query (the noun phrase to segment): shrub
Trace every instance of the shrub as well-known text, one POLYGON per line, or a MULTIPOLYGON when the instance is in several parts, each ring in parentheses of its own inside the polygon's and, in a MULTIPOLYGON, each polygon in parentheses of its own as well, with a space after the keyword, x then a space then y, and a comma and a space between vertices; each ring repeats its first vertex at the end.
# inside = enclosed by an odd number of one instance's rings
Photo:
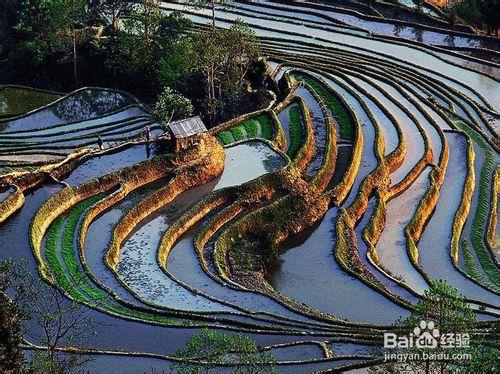
POLYGON ((255 373, 262 372, 271 373, 275 371, 275 358, 270 354, 258 348, 255 342, 251 337, 240 334, 231 335, 210 330, 204 328, 200 334, 195 334, 188 340, 186 348, 181 349, 176 352, 174 356, 193 361, 177 362, 171 363, 171 371, 188 373, 209 372, 221 364, 230 364, 238 368, 236 372, 249 372, 255 373), (249 366, 248 371, 244 367, 249 366), (204 361, 199 363, 195 361, 204 361))
POLYGON ((157 102, 156 101, 154 112, 159 119, 165 122, 169 120, 172 115, 174 120, 189 117, 193 115, 194 109, 192 104, 190 100, 174 90, 166 86, 163 91, 160 95, 157 102))

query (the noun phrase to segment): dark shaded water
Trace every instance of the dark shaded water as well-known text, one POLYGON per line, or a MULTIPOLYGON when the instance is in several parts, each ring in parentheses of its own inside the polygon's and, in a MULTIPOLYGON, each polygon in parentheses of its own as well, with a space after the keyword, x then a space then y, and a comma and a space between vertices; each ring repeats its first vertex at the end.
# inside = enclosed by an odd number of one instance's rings
POLYGON ((72 94, 41 110, 24 117, 7 122, 5 129, 12 130, 23 130, 60 124, 67 122, 83 121, 124 107, 135 103, 131 96, 117 92, 99 89, 83 89, 72 94))
POLYGON ((283 253, 280 257, 282 261, 281 265, 272 273, 269 282, 279 292, 309 306, 342 318, 357 322, 366 322, 386 324, 391 324, 401 316, 405 317, 409 315, 408 311, 396 305, 377 292, 368 287, 342 270, 333 256, 333 251, 335 238, 334 225, 338 212, 335 208, 328 211, 321 223, 285 241, 281 247, 283 253))

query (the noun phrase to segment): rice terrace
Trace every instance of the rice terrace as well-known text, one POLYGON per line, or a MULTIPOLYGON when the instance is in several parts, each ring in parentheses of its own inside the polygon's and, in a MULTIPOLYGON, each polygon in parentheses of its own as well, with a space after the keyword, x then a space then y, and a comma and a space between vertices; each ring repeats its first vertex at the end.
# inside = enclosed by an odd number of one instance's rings
POLYGON ((0 11, 0 373, 301 373, 326 372, 499 373, 500 260, 499 198, 500 190, 500 45, 498 37, 500 8, 498 0, 181 1, 61 0, 3 0, 0 11))

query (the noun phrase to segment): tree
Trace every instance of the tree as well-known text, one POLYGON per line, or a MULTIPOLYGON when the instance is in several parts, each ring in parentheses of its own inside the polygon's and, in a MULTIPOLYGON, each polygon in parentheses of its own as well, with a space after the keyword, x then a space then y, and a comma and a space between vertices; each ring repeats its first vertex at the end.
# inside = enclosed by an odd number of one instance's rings
POLYGON ((129 0, 105 0, 99 7, 99 11, 103 13, 105 17, 110 17, 111 30, 114 33, 118 32, 120 23, 122 16, 132 12, 134 7, 134 3, 129 0))
POLYGON ((143 3, 129 14, 123 28, 104 41, 101 53, 104 61, 102 65, 109 74, 102 74, 110 77, 113 85, 139 95, 148 101, 154 101, 165 85, 184 93, 184 89, 187 77, 191 74, 191 42, 188 33, 193 23, 182 16, 181 12, 174 12, 166 16, 154 4, 150 7, 143 3))
POLYGON ((206 92, 205 107, 210 117, 210 121, 212 125, 215 123, 215 118, 218 107, 220 103, 218 99, 221 95, 221 78, 224 73, 223 67, 224 59, 224 49, 225 47, 223 34, 224 30, 217 29, 212 32, 202 30, 193 36, 194 62, 193 60, 194 68, 200 72, 206 81, 206 92))
POLYGON ((239 21, 229 29, 216 29, 212 31, 202 30, 193 35, 193 70, 201 74, 205 82, 205 93, 204 108, 209 115, 212 126, 218 114, 225 118, 227 106, 238 102, 245 90, 247 73, 258 59, 260 52, 258 41, 252 30, 239 21))
MULTIPOLYGON (((32 323, 22 323, 21 333, 28 338, 31 343, 41 346, 44 350, 35 354, 30 365, 31 370, 35 372, 54 373, 69 373, 83 366, 89 359, 76 354, 61 353, 58 348, 65 346, 77 345, 83 343, 89 344, 90 338, 95 335, 95 323, 90 317, 92 310, 69 299, 54 287, 45 283, 38 278, 35 279, 23 265, 10 262, 1 265, 2 273, 2 278, 8 278, 8 290, 12 297, 11 301, 17 310, 22 311, 23 318, 17 320, 24 322, 29 318, 32 323)), ((19 343, 19 336, 15 341, 19 343)))
POLYGON ((157 117, 165 123, 168 123, 170 119, 181 119, 186 118, 192 116, 194 110, 191 101, 174 90, 168 87, 165 87, 157 102, 156 103, 154 111, 157 117))
POLYGON ((158 9, 156 0, 141 0, 128 14, 123 23, 123 28, 114 33, 107 42, 104 50, 105 58, 104 65, 109 72, 114 84, 123 89, 133 89, 148 92, 153 91, 152 98, 158 91, 155 65, 161 57, 161 47, 157 33, 165 15, 158 9), (135 87, 128 86, 129 82, 134 82, 135 87))
MULTIPOLYGON (((383 365, 380 369, 384 372, 398 372, 409 370, 418 373, 444 373, 457 371, 474 372, 474 368, 482 365, 485 369, 485 357, 490 357, 498 353, 497 349, 490 345, 490 336, 496 336, 491 331, 485 330, 477 331, 476 315, 462 295, 455 289, 442 280, 433 281, 430 289, 426 291, 415 307, 410 317, 396 325, 399 336, 409 337, 413 339, 413 344, 400 346, 397 353, 406 355, 412 359, 405 363, 396 363, 383 365), (472 359, 453 359, 458 355, 468 355, 472 359), (431 339, 421 346, 416 343, 420 339, 431 339)), ((488 366, 498 366, 494 359, 488 366)), ((386 353, 392 353, 393 349, 386 349, 386 353)), ((378 372, 379 368, 372 370, 378 372)))
MULTIPOLYGON (((465 364, 467 364, 464 368, 465 373, 469 374, 486 373, 496 373, 500 372, 500 365, 498 359, 500 356, 500 351, 496 346, 492 346, 482 343, 473 345, 472 359, 465 364)), ((491 331, 491 336, 498 338, 500 332, 498 322, 493 325, 493 331, 491 331)))
POLYGON ((21 371, 23 363, 23 355, 19 345, 22 343, 21 326, 22 321, 27 317, 23 310, 10 298, 7 292, 12 286, 13 277, 10 277, 12 265, 12 261, 8 261, 0 263, 0 371, 8 373, 21 371))
POLYGON ((490 34, 493 32, 498 36, 498 29, 500 25, 500 12, 494 10, 500 9, 500 0, 454 0, 449 2, 444 8, 445 12, 452 18, 454 23, 457 19, 461 19, 474 27, 484 29, 490 34))
MULTIPOLYGON (((413 329, 423 321, 430 321, 434 322, 434 328, 438 330, 441 335, 448 334, 464 334, 473 335, 475 331, 476 315, 462 296, 453 288, 443 281, 439 280, 434 282, 429 290, 425 291, 423 297, 417 304, 411 316, 402 324, 409 329, 413 329)), ((434 372, 443 372, 455 364, 445 361, 431 362, 429 359, 424 361, 416 361, 411 365, 416 368, 425 369, 425 373, 434 372)), ((420 353, 436 353, 434 348, 415 348, 411 350, 420 353)), ((456 349, 440 348, 439 351, 452 353, 461 353, 461 349, 456 352, 456 349)))
POLYGON ((232 27, 225 32, 227 51, 225 73, 225 83, 228 88, 229 93, 233 95, 238 95, 245 84, 245 79, 254 62, 258 60, 260 52, 258 40, 253 31, 244 23, 237 21, 232 27))
POLYGON ((0 3, 0 39, 3 43, 0 43, 0 60, 3 60, 5 51, 8 50, 13 41, 12 29, 17 23, 19 15, 20 1, 22 0, 5 0, 0 3))
POLYGON ((274 372, 275 368, 275 360, 273 356, 259 349, 256 345, 254 340, 247 336, 239 334, 233 336, 215 331, 203 329, 200 334, 195 334, 189 339, 185 348, 177 351, 174 356, 188 361, 175 362, 171 366, 170 370, 182 373, 209 373, 221 365, 225 365, 229 366, 227 369, 235 373, 267 373, 274 372))
POLYGON ((498 38, 498 30, 500 26, 500 0, 478 0, 477 4, 482 21, 486 28, 488 34, 494 33, 498 38))
POLYGON ((125 30, 129 33, 133 33, 140 36, 142 42, 149 45, 157 40, 155 36, 160 27, 165 15, 159 8, 157 0, 139 0, 135 5, 132 12, 128 16, 124 22, 125 26, 125 30))
POLYGON ((167 16, 162 18, 160 23, 156 32, 158 36, 164 44, 178 43, 177 42, 187 39, 187 35, 189 31, 193 28, 193 22, 185 17, 180 11, 174 11, 167 16))
MULTIPOLYGON (((36 69, 41 63, 48 64, 60 62, 72 58, 74 81, 77 82, 77 46, 84 43, 88 38, 86 30, 86 25, 88 14, 85 0, 27 0, 19 3, 19 9, 17 22, 13 29, 19 42, 17 47, 27 52, 24 62, 33 63, 28 57, 33 56, 40 57, 34 61, 37 65, 32 67, 36 69)), ((16 62, 17 48, 11 51, 10 59, 16 62)))
POLYGON ((158 60, 158 67, 157 69, 159 82, 162 87, 167 86, 181 92, 186 92, 187 78, 191 75, 192 69, 192 64, 191 62, 193 57, 191 44, 187 41, 180 41, 182 42, 171 43, 165 50, 165 55, 158 60))
POLYGON ((212 16, 212 29, 215 30, 216 26, 216 15, 215 17, 216 4, 223 4, 227 1, 223 0, 188 0, 188 2, 192 4, 196 7, 202 7, 208 4, 210 5, 212 16))
POLYGON ((161 41, 161 46, 163 51, 162 56, 158 61, 158 77, 161 87, 167 86, 181 92, 186 92, 187 78, 191 75, 193 54, 192 44, 188 32, 192 27, 192 22, 184 17, 181 12, 173 12, 163 19, 159 27, 158 34, 161 41))

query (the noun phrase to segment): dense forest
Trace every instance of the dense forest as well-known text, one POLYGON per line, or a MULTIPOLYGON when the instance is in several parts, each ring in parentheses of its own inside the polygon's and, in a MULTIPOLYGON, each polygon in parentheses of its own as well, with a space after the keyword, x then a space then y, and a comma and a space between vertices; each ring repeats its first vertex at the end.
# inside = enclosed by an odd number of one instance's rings
POLYGON ((243 23, 226 30, 209 27, 196 29, 191 22, 177 13, 167 15, 159 9, 157 0, 144 0, 134 3, 118 0, 112 0, 104 2, 81 0, 6 0, 1 11, 1 36, 5 41, 1 47, 0 82, 13 83, 66 92, 84 86, 108 87, 125 90, 134 94, 147 103, 154 103, 162 91, 180 107, 175 107, 175 115, 190 114, 191 100, 195 113, 205 113, 209 124, 214 124, 260 107, 268 99, 266 91, 260 89, 265 66, 259 63, 260 52, 258 42, 253 33, 243 23))

